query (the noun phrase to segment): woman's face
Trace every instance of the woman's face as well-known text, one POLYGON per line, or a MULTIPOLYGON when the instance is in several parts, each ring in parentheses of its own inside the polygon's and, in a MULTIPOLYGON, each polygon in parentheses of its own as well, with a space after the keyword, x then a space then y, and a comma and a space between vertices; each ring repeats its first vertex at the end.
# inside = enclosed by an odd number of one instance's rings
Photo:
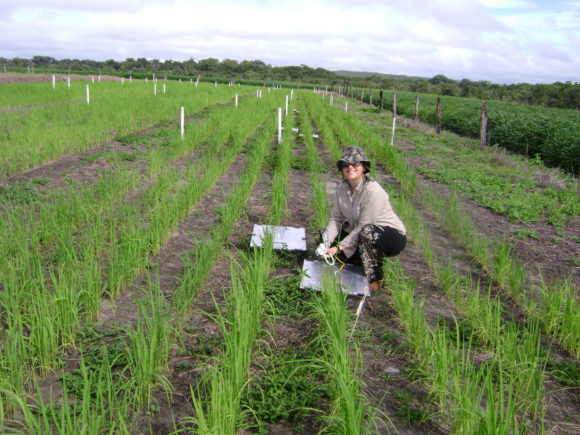
POLYGON ((362 179, 364 175, 364 166, 360 162, 356 162, 359 164, 353 164, 351 163, 347 165, 343 163, 342 168, 343 174, 345 179, 348 180, 353 187, 358 185, 362 179))

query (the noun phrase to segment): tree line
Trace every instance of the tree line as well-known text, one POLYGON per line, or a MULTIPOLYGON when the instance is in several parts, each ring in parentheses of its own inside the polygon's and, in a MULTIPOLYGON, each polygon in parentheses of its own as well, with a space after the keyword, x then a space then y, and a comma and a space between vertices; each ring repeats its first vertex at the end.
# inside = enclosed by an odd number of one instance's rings
POLYGON ((556 82, 552 84, 495 84, 488 81, 454 80, 440 74, 430 78, 399 76, 385 74, 337 73, 321 68, 312 68, 303 64, 299 66, 272 66, 260 60, 243 60, 225 59, 207 58, 196 61, 192 58, 181 62, 180 61, 139 58, 128 58, 123 61, 109 59, 104 61, 69 59, 58 60, 48 56, 35 56, 30 59, 20 58, 7 59, 0 57, 0 64, 4 64, 4 70, 28 71, 32 68, 39 72, 43 70, 66 71, 77 73, 85 73, 96 72, 122 74, 155 74, 159 77, 170 76, 195 77, 199 76, 221 78, 232 80, 259 80, 307 83, 319 86, 328 86, 329 90, 346 86, 351 87, 380 89, 462 97, 486 100, 508 101, 532 105, 580 110, 580 82, 556 82))

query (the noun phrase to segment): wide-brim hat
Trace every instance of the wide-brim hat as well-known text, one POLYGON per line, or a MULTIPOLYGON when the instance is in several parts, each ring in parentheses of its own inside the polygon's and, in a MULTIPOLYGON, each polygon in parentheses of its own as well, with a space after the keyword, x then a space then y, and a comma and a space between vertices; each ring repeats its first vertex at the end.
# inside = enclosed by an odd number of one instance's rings
POLYGON ((367 158, 365 153, 360 147, 356 146, 347 146, 343 151, 340 158, 337 162, 337 167, 340 172, 344 164, 360 163, 364 164, 367 169, 370 170, 371 166, 370 162, 367 158))

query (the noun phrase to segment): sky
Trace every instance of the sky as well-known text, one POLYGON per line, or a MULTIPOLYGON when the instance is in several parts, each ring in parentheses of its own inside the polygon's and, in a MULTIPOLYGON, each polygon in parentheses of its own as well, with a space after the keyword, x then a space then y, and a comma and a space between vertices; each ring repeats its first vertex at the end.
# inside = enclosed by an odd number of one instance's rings
POLYGON ((214 1, 176 0, 0 0, 0 58, 31 58, 38 55, 62 59, 122 60, 136 58, 182 61, 192 58, 197 61, 206 58, 245 60, 260 60, 273 66, 307 65, 312 68, 374 72, 431 78, 439 73, 453 79, 485 80, 494 83, 529 83, 580 82, 580 0, 295 0, 220 0, 214 1))

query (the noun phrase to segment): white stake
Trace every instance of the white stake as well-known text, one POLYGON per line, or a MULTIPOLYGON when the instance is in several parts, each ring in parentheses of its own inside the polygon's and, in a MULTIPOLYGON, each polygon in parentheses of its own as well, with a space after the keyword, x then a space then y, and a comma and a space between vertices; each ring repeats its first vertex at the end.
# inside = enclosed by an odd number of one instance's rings
POLYGON ((154 92, 153 92, 155 96, 156 94, 156 83, 154 83, 154 92))
POLYGON ((91 76, 92 83, 94 84, 94 76, 91 76))
POLYGON ((123 86, 124 84, 124 77, 123 76, 121 81, 123 86))
POLYGON ((235 94, 235 107, 238 107, 238 94, 235 94))
POLYGON ((88 105, 89 103, 89 86, 87 83, 86 88, 86 101, 88 105))
POLYGON ((214 82, 214 87, 217 87, 217 81, 214 82))
POLYGON ((286 95, 286 98, 285 113, 286 118, 288 115, 288 107, 289 97, 290 96, 286 95))
POLYGON ((53 73, 52 78, 52 88, 55 89, 55 76, 53 73))
POLYGON ((130 76, 129 79, 130 83, 132 83, 132 76, 130 76))
POLYGON ((278 113, 278 144, 281 144, 282 142, 282 109, 280 106, 278 113))
POLYGON ((348 102, 345 102, 345 112, 349 111, 348 110, 348 102))
POLYGON ((181 133, 181 137, 182 141, 184 138, 184 108, 182 105, 181 110, 181 125, 180 129, 181 133))
POLYGON ((70 76, 67 76, 67 86, 70 90, 70 76))
POLYGON ((333 103, 333 96, 331 93, 330 100, 330 104, 332 107, 333 103))
POLYGON ((395 145, 394 144, 395 127, 396 125, 396 117, 393 117, 392 135, 391 140, 391 146, 395 145))
POLYGON ((165 95, 166 91, 166 85, 167 84, 163 83, 163 92, 165 95))
POLYGON ((293 88, 291 91, 291 95, 290 96, 291 100, 293 100, 293 90, 294 92, 293 88))
POLYGON ((146 77, 146 83, 148 83, 148 77, 146 77))

